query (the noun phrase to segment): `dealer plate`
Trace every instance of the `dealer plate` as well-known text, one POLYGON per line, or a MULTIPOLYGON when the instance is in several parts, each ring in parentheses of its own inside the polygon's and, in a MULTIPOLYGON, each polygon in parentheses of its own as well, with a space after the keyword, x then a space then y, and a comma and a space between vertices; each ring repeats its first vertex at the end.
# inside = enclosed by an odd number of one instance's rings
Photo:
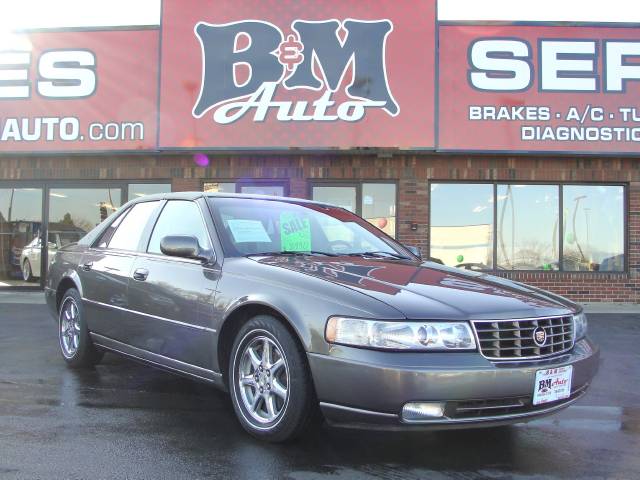
POLYGON ((536 371, 533 400, 533 405, 540 405, 568 398, 571 392, 572 370, 572 366, 560 367, 536 371))

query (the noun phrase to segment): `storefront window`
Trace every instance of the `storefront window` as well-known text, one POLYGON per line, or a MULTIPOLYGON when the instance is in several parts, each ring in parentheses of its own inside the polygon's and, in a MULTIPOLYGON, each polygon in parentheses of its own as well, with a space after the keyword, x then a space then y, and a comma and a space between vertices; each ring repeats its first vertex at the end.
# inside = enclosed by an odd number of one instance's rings
POLYGON ((167 183, 141 183, 137 184, 128 184, 128 201, 141 197, 153 194, 162 193, 167 193, 171 192, 171 184, 167 183))
POLYGON ((76 242, 115 211, 120 206, 122 192, 121 188, 51 188, 49 195, 49 218, 48 235, 49 259, 51 259, 56 250, 70 243, 76 242))
POLYGON ((624 271, 624 190, 623 186, 585 185, 563 186, 563 211, 564 215, 563 256, 563 269, 570 271, 624 271))
POLYGON ((493 263, 500 270, 625 271, 624 187, 608 185, 554 185, 433 183, 431 187, 431 255, 449 265, 478 270, 490 269, 493 263), (497 231, 494 253, 492 231, 497 231), (494 188, 497 202, 494 207, 494 188))
POLYGON ((430 257, 438 259, 447 265, 479 270, 490 269, 493 265, 493 227, 494 223, 493 192, 493 184, 443 184, 431 184, 431 227, 430 231, 431 247, 430 257))
POLYGON ((396 226, 396 185, 383 183, 365 183, 362 187, 362 217, 389 235, 395 238, 396 226))
POLYGON ((43 194, 42 189, 32 188, 0 188, 0 287, 37 285, 41 273, 40 262, 42 247, 40 236, 42 231, 42 204, 43 194))
POLYGON ((284 186, 280 185, 241 185, 239 193, 248 194, 262 195, 279 196, 284 196, 284 186))
POLYGON ((313 200, 321 202, 328 203, 335 205, 357 214, 356 202, 357 192, 355 186, 314 186, 312 192, 313 200))
POLYGON ((559 205, 559 187, 555 185, 521 185, 503 184, 497 186, 497 268, 509 270, 557 270, 559 265, 559 219, 558 215, 559 205))
POLYGON ((242 183, 228 182, 205 182, 203 185, 203 192, 220 193, 238 193, 259 195, 282 196, 286 196, 285 184, 280 182, 276 183, 260 182, 251 182, 243 181, 242 183))
POLYGON ((396 183, 381 183, 370 183, 335 185, 315 185, 312 189, 312 199, 341 207, 359 215, 392 237, 396 236, 396 183))

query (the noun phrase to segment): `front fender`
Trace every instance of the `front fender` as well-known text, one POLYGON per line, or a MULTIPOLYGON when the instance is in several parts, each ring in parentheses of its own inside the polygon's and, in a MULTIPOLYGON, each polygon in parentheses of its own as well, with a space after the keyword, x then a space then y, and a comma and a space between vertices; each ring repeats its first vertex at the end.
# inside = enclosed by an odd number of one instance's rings
POLYGON ((278 312, 279 315, 286 320, 295 331, 298 337, 307 351, 311 350, 313 343, 313 335, 312 331, 309 327, 309 322, 305 322, 296 308, 289 299, 279 295, 259 294, 250 294, 238 298, 230 302, 226 307, 222 316, 222 320, 219 331, 220 331, 228 320, 237 310, 249 305, 257 305, 266 307, 278 312))

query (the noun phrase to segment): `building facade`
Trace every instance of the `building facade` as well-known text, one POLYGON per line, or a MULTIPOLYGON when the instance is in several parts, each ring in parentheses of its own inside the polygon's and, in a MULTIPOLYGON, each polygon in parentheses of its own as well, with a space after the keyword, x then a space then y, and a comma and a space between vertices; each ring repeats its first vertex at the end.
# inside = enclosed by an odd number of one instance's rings
MULTIPOLYGON (((197 165, 193 154, 6 157, 2 159, 0 194, 2 200, 4 259, 8 258, 9 238, 15 248, 27 245, 39 227, 30 231, 27 222, 37 224, 47 217, 50 237, 58 235, 59 244, 71 241, 129 199, 146 193, 211 190, 273 194, 327 200, 352 209, 406 244, 419 246, 425 255, 438 258, 447 255, 446 246, 451 245, 456 258, 444 263, 456 265, 465 263, 465 257, 480 265, 469 266, 556 292, 579 301, 637 302, 640 284, 638 280, 640 231, 640 159, 587 157, 581 158, 524 156, 412 154, 372 155, 368 154, 240 155, 204 154, 209 165, 197 165), (610 242, 601 247, 586 238, 585 210, 581 208, 577 236, 585 236, 582 248, 585 259, 581 262, 568 254, 562 267, 559 256, 553 259, 553 246, 546 262, 535 254, 530 268, 507 268, 507 259, 496 251, 497 267, 493 268, 493 214, 483 216, 489 225, 482 240, 463 234, 461 238, 445 233, 442 240, 435 241, 440 225, 433 223, 434 218, 449 218, 448 224, 456 224, 450 205, 433 198, 439 187, 461 187, 468 192, 479 188, 479 194, 470 194, 472 202, 486 200, 493 190, 506 191, 507 186, 526 186, 533 191, 533 203, 514 212, 516 228, 530 222, 536 199, 563 189, 565 204, 580 195, 565 192, 570 189, 591 198, 591 228, 606 233, 606 237, 622 235, 621 250, 613 250, 610 242), (14 195, 13 212, 27 211, 16 226, 7 222, 10 192, 14 195), (66 216, 79 225, 79 233, 62 230, 66 216), (383 205, 384 212, 376 213, 365 204, 366 196, 372 196, 376 205, 383 205), (602 266, 606 259, 620 256, 621 260, 602 266), (614 199, 619 193, 623 198, 620 203, 614 199), (616 211, 609 211, 612 199, 616 211)), ((3 284, 20 286, 38 285, 37 278, 25 283, 20 266, 5 260, 3 284)), ((546 224, 534 225, 537 231, 549 230, 542 237, 561 236, 554 224, 559 211, 545 212, 546 224)), ((569 217, 563 233, 565 248, 569 246, 573 230, 569 217)), ((565 213, 571 218, 574 213, 570 207, 565 213)), ((468 201, 462 193, 457 199, 468 201)), ((508 249, 513 247, 510 237, 508 249)))
POLYGON ((640 96, 638 67, 614 60, 640 56, 638 29, 591 25, 477 25, 437 23, 434 2, 416 1, 365 12, 359 2, 317 2, 322 9, 296 4, 278 24, 279 12, 263 12, 258 2, 217 2, 216 19, 199 2, 184 10, 178 1, 166 0, 160 27, 141 30, 81 31, 30 34, 29 56, 0 58, 17 72, 25 61, 25 83, 5 83, 6 106, 0 115, 0 288, 40 288, 55 250, 77 239, 128 200, 146 194, 173 191, 214 191, 278 195, 326 201, 354 211, 404 244, 418 246, 426 256, 455 267, 483 271, 544 288, 581 302, 639 302, 640 129, 633 106, 640 96), (265 56, 257 58, 254 37, 268 43, 274 34, 279 49, 265 52, 278 60, 276 78, 268 78, 265 56), (54 70, 66 61, 93 74, 64 83, 54 70), (225 65, 209 42, 214 36, 219 46, 230 37, 233 61, 225 65), (361 23, 338 22, 325 31, 304 30, 326 18, 364 18, 361 23), (408 41, 430 41, 417 59, 402 52, 408 41), (93 56, 46 58, 53 50, 93 52, 93 56), (359 40, 382 46, 378 59, 364 54, 359 40), (325 35, 339 43, 328 54, 315 37, 325 35), (124 65, 112 66, 114 45, 121 48, 124 65), (226 92, 221 72, 232 70, 233 86, 226 92), (242 23, 259 12, 266 20, 258 25, 242 23), (315 64, 306 65, 305 52, 315 52, 315 64), (220 29, 237 24, 238 32, 220 29), (413 74, 425 80, 417 85, 413 74))

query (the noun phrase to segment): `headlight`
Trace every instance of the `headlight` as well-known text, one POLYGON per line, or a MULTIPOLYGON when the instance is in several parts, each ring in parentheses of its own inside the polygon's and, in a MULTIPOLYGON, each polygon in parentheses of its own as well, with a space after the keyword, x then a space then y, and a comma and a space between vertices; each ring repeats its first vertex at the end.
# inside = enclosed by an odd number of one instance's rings
POLYGON ((476 348, 474 337, 469 324, 465 322, 393 322, 341 317, 330 317, 326 326, 325 337, 328 342, 332 343, 378 349, 430 351, 428 350, 471 350, 476 348))
POLYGON ((575 341, 577 341, 585 337, 587 330, 587 316, 582 312, 573 316, 574 337, 575 341))

